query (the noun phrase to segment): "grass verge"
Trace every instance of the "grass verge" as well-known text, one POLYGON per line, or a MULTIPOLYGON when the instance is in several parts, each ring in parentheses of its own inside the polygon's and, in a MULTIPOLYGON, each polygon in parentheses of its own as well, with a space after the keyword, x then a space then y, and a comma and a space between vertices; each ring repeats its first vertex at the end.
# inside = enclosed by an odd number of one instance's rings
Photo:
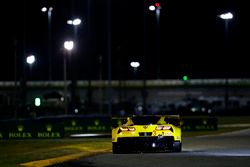
POLYGON ((15 167, 20 166, 17 164, 25 163, 31 161, 47 159, 68 155, 73 154, 88 152, 92 150, 108 149, 109 148, 111 149, 111 138, 82 138, 80 139, 48 139, 26 140, 0 140, 0 146, 1 144, 0 150, 1 154, 0 155, 0 166, 9 167, 15 167))

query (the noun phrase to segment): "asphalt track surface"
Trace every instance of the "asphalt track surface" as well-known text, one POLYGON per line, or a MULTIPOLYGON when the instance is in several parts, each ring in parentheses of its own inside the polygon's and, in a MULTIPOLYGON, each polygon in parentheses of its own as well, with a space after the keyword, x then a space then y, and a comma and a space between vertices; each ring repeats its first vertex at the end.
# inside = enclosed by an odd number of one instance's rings
POLYGON ((179 153, 148 153, 126 154, 116 154, 108 153, 86 158, 73 161, 62 164, 55 165, 52 167, 134 167, 138 166, 143 167, 164 167, 168 166, 175 167, 218 167, 250 167, 250 129, 242 130, 241 131, 211 136, 193 137, 183 139, 183 151, 179 153))

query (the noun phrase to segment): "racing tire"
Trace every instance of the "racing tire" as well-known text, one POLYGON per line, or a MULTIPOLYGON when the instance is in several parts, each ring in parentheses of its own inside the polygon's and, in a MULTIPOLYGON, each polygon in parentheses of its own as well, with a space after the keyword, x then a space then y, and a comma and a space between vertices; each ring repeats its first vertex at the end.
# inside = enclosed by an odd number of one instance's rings
POLYGON ((112 150, 113 154, 117 154, 121 153, 119 147, 120 146, 116 143, 112 143, 112 150))
POLYGON ((112 148, 113 154, 118 154, 119 152, 118 146, 117 143, 112 143, 112 148))
POLYGON ((182 150, 182 143, 180 141, 176 141, 174 142, 173 143, 173 147, 172 151, 175 152, 181 152, 182 150))
POLYGON ((112 143, 112 150, 113 154, 123 154, 130 153, 133 152, 129 149, 124 147, 120 147, 122 146, 117 143, 112 143))

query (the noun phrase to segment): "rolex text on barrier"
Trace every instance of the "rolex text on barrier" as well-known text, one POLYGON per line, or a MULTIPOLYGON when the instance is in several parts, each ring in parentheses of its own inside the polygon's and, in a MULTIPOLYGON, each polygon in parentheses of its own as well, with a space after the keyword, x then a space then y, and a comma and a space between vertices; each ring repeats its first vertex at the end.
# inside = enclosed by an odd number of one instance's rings
POLYGON ((184 117, 181 122, 181 126, 183 131, 193 131, 216 130, 218 129, 218 122, 217 118, 213 117, 184 117))
MULTIPOLYGON (((64 117, 42 118, 33 119, 13 120, 0 120, 0 139, 35 139, 33 138, 42 139, 55 139, 60 138, 69 137, 73 134, 102 134, 111 135, 111 129, 126 123, 127 117, 113 117, 112 119, 108 116, 66 116, 64 117)), ((217 118, 211 117, 182 117, 181 120, 181 125, 182 131, 195 131, 214 130, 218 130, 218 123, 217 118)))
POLYGON ((43 119, 33 120, 26 119, 22 120, 0 121, 0 139, 25 139, 44 138, 60 138, 64 137, 63 126, 59 124, 61 123, 53 120, 43 119))

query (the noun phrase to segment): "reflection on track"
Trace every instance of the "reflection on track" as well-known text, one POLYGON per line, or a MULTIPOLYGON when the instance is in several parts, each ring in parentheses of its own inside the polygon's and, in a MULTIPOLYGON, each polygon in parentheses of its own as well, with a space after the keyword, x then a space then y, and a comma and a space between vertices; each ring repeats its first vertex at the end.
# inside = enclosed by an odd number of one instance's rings
POLYGON ((228 149, 226 150, 222 150, 206 151, 196 151, 192 150, 182 151, 184 152, 177 154, 179 155, 175 154, 174 156, 179 156, 177 155, 182 156, 184 155, 189 156, 230 156, 234 157, 232 156, 239 157, 250 157, 250 149, 246 149, 232 150, 228 149))

